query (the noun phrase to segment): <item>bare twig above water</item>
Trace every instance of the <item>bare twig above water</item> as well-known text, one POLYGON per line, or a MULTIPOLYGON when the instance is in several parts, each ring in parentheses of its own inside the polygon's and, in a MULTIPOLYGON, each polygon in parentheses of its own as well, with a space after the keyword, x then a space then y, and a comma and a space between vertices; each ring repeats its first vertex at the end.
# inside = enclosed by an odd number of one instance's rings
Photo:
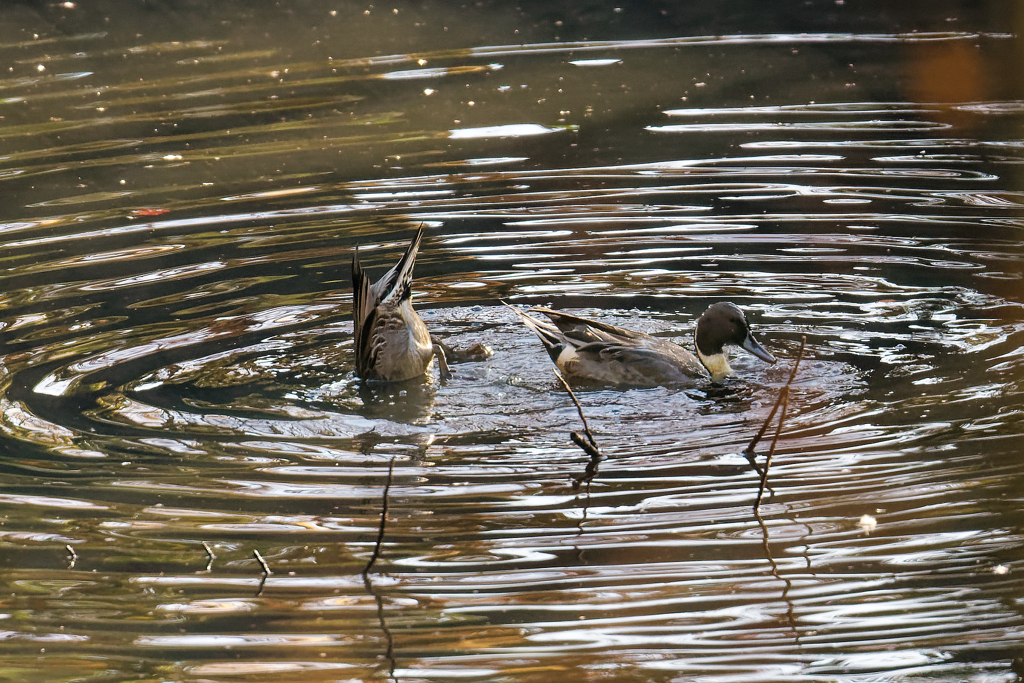
POLYGON ((272 575, 272 571, 270 569, 268 564, 259 552, 258 550, 254 549, 253 552, 254 557, 257 559, 262 569, 262 573, 266 576, 272 575))
POLYGON ((586 441, 584 446, 583 439, 578 432, 573 432, 574 441, 589 454, 594 455, 600 455, 596 441, 590 429, 584 414, 580 403, 569 385, 557 368, 555 368, 554 373, 571 398, 576 408, 581 419, 586 437, 586 441))
POLYGON ((202 544, 206 552, 208 557, 208 561, 205 569, 198 573, 207 573, 211 572, 213 567, 213 563, 216 558, 216 556, 209 545, 206 541, 202 541, 202 544))
POLYGON ((258 551, 254 548, 253 553, 254 556, 260 564, 262 569, 262 576, 256 596, 260 596, 262 593, 267 579, 272 573, 267 562, 258 551))
POLYGON ((573 478, 573 489, 577 491, 584 482, 589 485, 597 473, 599 462, 604 459, 583 412, 581 405, 568 383, 556 367, 554 373, 571 398, 577 410, 583 426, 583 433, 572 431, 570 437, 573 442, 589 455, 591 459, 582 475, 573 478))
POLYGON ((769 470, 783 426, 790 399, 790 389, 803 357, 806 343, 806 336, 803 336, 797 356, 789 377, 786 383, 780 391, 776 402, 762 426, 743 453, 759 473, 761 478, 758 494, 754 506, 754 511, 757 515, 767 484, 767 479, 769 470), (766 458, 763 470, 758 468, 756 464, 756 447, 767 431, 777 412, 779 416, 777 424, 773 437, 772 443, 766 458))

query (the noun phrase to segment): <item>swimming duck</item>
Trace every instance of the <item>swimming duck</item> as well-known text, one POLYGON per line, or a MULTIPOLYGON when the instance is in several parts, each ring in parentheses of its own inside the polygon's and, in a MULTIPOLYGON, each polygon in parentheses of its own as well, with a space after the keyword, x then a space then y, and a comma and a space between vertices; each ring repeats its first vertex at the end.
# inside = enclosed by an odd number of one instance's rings
POLYGON ((372 285, 359 263, 357 246, 352 259, 353 309, 357 374, 362 378, 389 381, 401 381, 424 375, 436 354, 441 376, 445 380, 451 376, 442 348, 433 341, 425 325, 411 305, 412 273, 423 232, 422 226, 417 232, 401 260, 372 285))
POLYGON ((709 376, 714 383, 733 373, 723 346, 733 343, 766 362, 774 364, 777 359, 764 348, 752 333, 743 312, 729 301, 712 304, 698 319, 695 332, 696 355, 674 343, 642 333, 544 308, 532 308, 529 312, 542 314, 550 319, 549 323, 510 306, 525 324, 538 335, 554 363, 567 379, 602 383, 647 387, 691 382, 695 379, 709 376))

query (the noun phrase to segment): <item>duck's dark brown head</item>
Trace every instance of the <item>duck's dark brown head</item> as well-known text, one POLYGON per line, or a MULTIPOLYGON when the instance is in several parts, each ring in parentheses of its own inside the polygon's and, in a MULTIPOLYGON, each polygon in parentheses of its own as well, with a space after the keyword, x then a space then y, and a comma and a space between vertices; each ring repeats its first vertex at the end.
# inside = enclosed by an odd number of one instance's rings
POLYGON ((728 364, 724 354, 724 346, 731 344, 739 346, 748 352, 766 362, 774 364, 777 359, 765 349, 753 334, 741 309, 729 302, 719 302, 709 307, 698 321, 695 336, 698 356, 714 377, 728 371, 728 364), (708 359, 716 359, 714 368, 708 365, 708 359))

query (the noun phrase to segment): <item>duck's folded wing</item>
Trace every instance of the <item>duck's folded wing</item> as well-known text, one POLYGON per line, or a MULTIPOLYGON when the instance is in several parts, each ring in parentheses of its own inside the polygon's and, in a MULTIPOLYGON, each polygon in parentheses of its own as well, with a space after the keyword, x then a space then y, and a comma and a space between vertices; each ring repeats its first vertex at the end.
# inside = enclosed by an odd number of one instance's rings
POLYGON ((574 367, 566 369, 572 374, 602 382, 640 386, 653 386, 691 381, 701 375, 701 370, 679 359, 651 349, 606 342, 592 342, 575 348, 574 367))

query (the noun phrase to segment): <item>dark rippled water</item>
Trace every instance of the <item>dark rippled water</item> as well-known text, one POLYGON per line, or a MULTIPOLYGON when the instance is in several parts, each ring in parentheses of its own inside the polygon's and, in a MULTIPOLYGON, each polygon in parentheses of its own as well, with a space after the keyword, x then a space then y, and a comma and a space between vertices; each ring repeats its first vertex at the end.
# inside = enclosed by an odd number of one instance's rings
POLYGON ((0 389, 0 681, 700 681, 1018 681, 1024 671, 1024 548, 1022 202, 1023 112, 1014 12, 993 2, 938 5, 928 14, 843 1, 730 15, 639 5, 562 8, 379 6, 13 3, 0 6, 0 389), (499 303, 550 305, 689 344, 696 316, 722 298, 739 303, 780 364, 736 357, 737 376, 721 387, 580 390, 578 398, 605 456, 591 483, 574 491, 589 458, 568 439, 580 420, 537 340, 499 303), (354 246, 375 276, 396 260, 419 224, 427 229, 417 268, 416 304, 431 330, 454 346, 490 345, 492 358, 458 364, 456 378, 367 387, 354 377, 349 266, 354 246), (803 338, 807 340, 759 519, 751 512, 760 481, 742 454, 786 382, 803 338))

